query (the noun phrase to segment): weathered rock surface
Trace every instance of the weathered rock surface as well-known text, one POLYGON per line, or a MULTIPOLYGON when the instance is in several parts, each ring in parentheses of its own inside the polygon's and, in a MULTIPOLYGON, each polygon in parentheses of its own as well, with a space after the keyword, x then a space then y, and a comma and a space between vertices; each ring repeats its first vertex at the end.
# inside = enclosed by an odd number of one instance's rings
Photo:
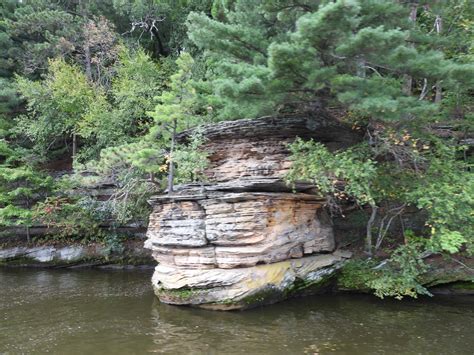
POLYGON ((197 269, 177 268, 161 264, 156 267, 152 282, 156 293, 162 302, 178 305, 188 305, 217 310, 225 310, 244 309, 263 304, 273 303, 289 297, 301 294, 320 292, 327 282, 342 265, 345 259, 351 255, 336 252, 332 254, 317 255, 282 261, 265 265, 259 265, 245 268, 225 269, 197 269))
MULTIPOLYGON (((291 162, 287 145, 299 137, 305 140, 312 139, 323 143, 331 150, 341 149, 357 143, 360 139, 359 135, 347 127, 338 123, 335 119, 330 117, 325 112, 320 112, 317 117, 265 117, 257 119, 247 119, 235 121, 229 121, 203 127, 202 131, 207 141, 202 148, 209 153, 210 166, 205 172, 209 181, 216 184, 218 189, 224 189, 246 191, 292 191, 282 180, 291 166, 291 162)), ((191 132, 185 132, 180 135, 180 140, 185 140, 191 132)), ((299 186, 303 190, 309 188, 308 184, 303 184, 299 186)))
MULTIPOLYGON (((350 130, 323 115, 316 120, 302 117, 268 118, 227 122, 205 127, 203 132, 207 140, 203 149, 209 152, 210 165, 206 172, 208 182, 202 185, 192 184, 180 187, 172 196, 157 196, 150 201, 153 206, 148 229, 146 247, 152 250, 154 258, 159 262, 153 277, 154 292, 165 303, 223 310, 241 309, 278 301, 296 294, 318 291, 327 279, 331 278, 348 256, 334 251, 335 245, 331 221, 322 208, 323 199, 315 193, 313 186, 304 181, 291 188, 285 184, 284 177, 291 165, 287 145, 297 138, 320 140, 331 149, 341 148, 354 144, 359 138, 350 130)), ((184 141, 190 132, 181 135, 180 139, 184 141)))
POLYGON ((62 246, 43 245, 41 246, 24 246, 8 247, 0 249, 0 266, 6 266, 11 267, 15 266, 28 267, 89 267, 93 266, 98 267, 124 267, 153 265, 153 260, 150 251, 142 248, 142 239, 132 239, 122 244, 120 251, 115 251, 106 245, 98 244, 85 245, 77 244, 62 246))
POLYGON ((153 250, 153 255, 158 262, 163 265, 191 268, 218 268, 222 269, 253 266, 262 263, 272 263, 317 252, 331 252, 334 248, 334 240, 329 219, 322 210, 321 200, 317 196, 306 194, 274 193, 221 193, 215 192, 207 195, 166 197, 154 200, 156 204, 150 219, 146 245, 153 250))

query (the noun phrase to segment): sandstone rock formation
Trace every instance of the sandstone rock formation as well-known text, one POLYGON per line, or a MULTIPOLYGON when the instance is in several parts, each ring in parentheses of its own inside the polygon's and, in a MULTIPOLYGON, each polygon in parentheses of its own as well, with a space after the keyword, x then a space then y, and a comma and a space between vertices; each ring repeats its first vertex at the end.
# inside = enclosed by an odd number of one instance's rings
MULTIPOLYGON (((266 118, 228 122, 205 127, 204 135, 207 139, 204 147, 210 154, 210 166, 206 172, 209 182, 203 185, 185 185, 171 195, 157 196, 150 201, 153 207, 148 229, 146 247, 152 250, 158 265, 152 280, 156 295, 165 303, 196 306, 212 309, 240 309, 277 301, 296 294, 318 291, 325 282, 342 264, 347 255, 336 251, 331 221, 322 208, 323 199, 315 193, 312 184, 302 182, 291 188, 285 184, 284 177, 291 165, 287 145, 297 137, 321 141, 333 150, 353 144, 358 139, 350 130, 323 116, 317 120, 303 117, 266 118)), ((179 139, 185 140, 190 133, 185 132, 179 139)))
MULTIPOLYGON (((210 165, 206 172, 209 181, 215 184, 214 189, 220 190, 225 189, 247 191, 291 191, 290 187, 283 183, 283 179, 291 164, 287 145, 299 137, 305 140, 313 139, 326 145, 330 150, 334 150, 348 147, 360 140, 359 136, 345 126, 339 124, 332 118, 328 117, 323 113, 316 118, 304 117, 268 117, 225 122, 204 127, 203 134, 207 140, 203 147, 209 154, 210 165)), ((297 186, 298 190, 308 189, 309 185, 303 183, 297 186)), ((179 138, 184 141, 191 132, 183 132, 179 138)))

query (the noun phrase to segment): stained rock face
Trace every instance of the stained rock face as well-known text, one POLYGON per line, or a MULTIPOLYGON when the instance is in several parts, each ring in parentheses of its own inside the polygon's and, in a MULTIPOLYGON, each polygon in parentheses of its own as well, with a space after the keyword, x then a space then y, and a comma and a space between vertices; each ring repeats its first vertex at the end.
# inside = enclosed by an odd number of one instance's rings
POLYGON ((187 305, 216 310, 226 310, 245 309, 265 304, 270 304, 296 295, 317 293, 323 291, 327 281, 341 266, 348 255, 336 253, 330 254, 309 256, 301 258, 287 260, 274 263, 243 268, 225 269, 197 269, 177 268, 164 265, 158 265, 153 276, 153 283, 155 292, 162 302, 177 305, 187 305))
POLYGON ((184 186, 172 195, 158 196, 150 201, 153 207, 148 229, 146 247, 151 249, 158 264, 153 279, 154 292, 165 303, 223 310, 241 309, 278 301, 297 294, 317 292, 342 264, 348 256, 336 251, 331 221, 322 209, 323 199, 312 192, 312 185, 304 182, 294 187, 295 193, 284 182, 283 178, 291 165, 287 144, 299 136, 306 139, 312 138, 325 142, 334 149, 352 144, 354 138, 347 129, 323 119, 314 122, 306 118, 264 118, 255 120, 243 120, 211 126, 204 129, 207 142, 204 148, 210 153, 211 166, 206 172, 210 182, 203 186, 191 185, 184 186))

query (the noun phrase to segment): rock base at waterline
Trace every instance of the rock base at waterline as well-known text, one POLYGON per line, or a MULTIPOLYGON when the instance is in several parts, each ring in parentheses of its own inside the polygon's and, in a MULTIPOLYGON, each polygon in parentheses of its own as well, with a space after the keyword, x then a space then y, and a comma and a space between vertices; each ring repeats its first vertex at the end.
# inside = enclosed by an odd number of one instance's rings
POLYGON ((331 284, 331 280, 343 263, 349 254, 336 251, 332 254, 316 255, 264 265, 258 265, 246 268, 228 269, 184 269, 170 266, 158 265, 153 276, 153 286, 156 294, 162 302, 175 305, 184 305, 215 310, 240 310, 277 302, 294 296, 314 294, 325 291, 331 284))

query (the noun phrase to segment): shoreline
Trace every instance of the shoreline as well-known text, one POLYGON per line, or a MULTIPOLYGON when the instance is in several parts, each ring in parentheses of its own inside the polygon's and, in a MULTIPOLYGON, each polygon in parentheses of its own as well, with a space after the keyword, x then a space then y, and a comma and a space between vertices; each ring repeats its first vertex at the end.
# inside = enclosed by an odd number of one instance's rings
MULTIPOLYGON (((153 271, 157 265, 149 250, 143 248, 143 238, 133 238, 125 241, 120 249, 114 250, 102 243, 79 244, 79 243, 34 245, 0 248, 0 269, 45 270, 82 270, 117 271, 153 271)), ((435 296, 456 296, 461 295, 474 296, 474 283, 469 271, 464 274, 459 269, 457 274, 453 274, 452 269, 445 269, 446 265, 438 263, 426 277, 426 285, 431 293, 435 296)), ((373 295, 369 289, 356 288, 343 288, 338 282, 340 273, 333 278, 332 287, 326 288, 323 293, 368 294, 373 295)))

